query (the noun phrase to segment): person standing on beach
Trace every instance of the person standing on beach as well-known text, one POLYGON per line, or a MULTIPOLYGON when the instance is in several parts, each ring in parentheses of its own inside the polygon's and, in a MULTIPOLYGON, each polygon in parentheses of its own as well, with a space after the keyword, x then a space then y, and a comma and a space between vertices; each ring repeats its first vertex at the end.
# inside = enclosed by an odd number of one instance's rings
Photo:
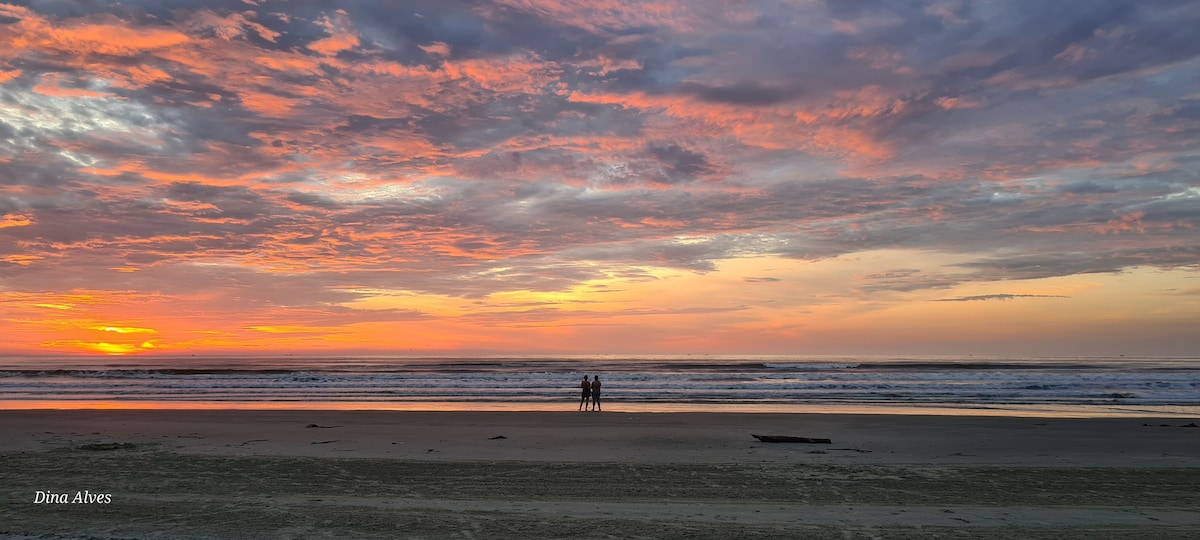
POLYGON ((588 380, 588 376, 585 375, 580 385, 582 391, 582 395, 579 410, 584 411, 583 407, 587 405, 591 394, 591 389, 592 387, 588 380))
POLYGON ((590 387, 592 404, 592 410, 596 411, 600 411, 600 399, 601 383, 598 375, 593 377, 590 387))

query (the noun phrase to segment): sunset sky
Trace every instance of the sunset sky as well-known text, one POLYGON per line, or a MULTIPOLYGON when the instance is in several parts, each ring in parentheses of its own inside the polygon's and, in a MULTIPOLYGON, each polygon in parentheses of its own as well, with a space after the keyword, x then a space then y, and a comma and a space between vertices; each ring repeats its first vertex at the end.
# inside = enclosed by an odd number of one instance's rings
POLYGON ((771 1, 661 0, 634 2, 515 0, 472 2, 181 0, 138 2, 39 0, 0 5, 0 352, 11 354, 647 353, 1113 355, 1200 354, 1200 6, 1196 1, 771 1))

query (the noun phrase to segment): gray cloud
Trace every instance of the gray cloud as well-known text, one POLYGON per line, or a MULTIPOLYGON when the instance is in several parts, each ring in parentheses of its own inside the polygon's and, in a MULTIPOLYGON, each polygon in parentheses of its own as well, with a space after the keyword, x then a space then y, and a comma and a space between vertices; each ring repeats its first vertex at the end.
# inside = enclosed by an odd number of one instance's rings
POLYGON ((1066 296, 1056 295, 1020 294, 999 293, 994 294, 967 296, 933 300, 939 302, 965 302, 995 300, 1006 301, 1025 298, 1070 298, 1066 296))
MULTIPOLYGON (((660 21, 582 25, 547 12, 455 2, 409 3, 402 10, 373 3, 329 1, 259 8, 250 20, 280 34, 274 43, 251 31, 230 39, 241 62, 225 71, 147 51, 96 60, 104 69, 87 68, 65 51, 19 54, 0 70, 22 71, 0 88, 0 211, 29 217, 32 225, 0 229, 0 256, 43 255, 34 266, 7 265, 5 283, 43 290, 70 268, 274 260, 322 277, 310 287, 378 286, 477 297, 499 290, 555 290, 624 269, 631 278, 647 278, 633 266, 663 266, 706 273, 727 258, 770 255, 812 260, 875 249, 917 249, 962 254, 966 273, 947 276, 906 270, 867 277, 862 291, 937 289, 968 281, 1005 280, 1121 271, 1136 266, 1175 268, 1200 265, 1193 231, 1200 225, 1200 166, 1192 157, 1200 127, 1194 90, 1200 42, 1189 38, 1200 18, 1194 3, 1062 2, 1034 5, 967 3, 953 13, 936 14, 929 3, 835 2, 822 9, 750 3, 751 17, 691 31, 660 21), (542 80, 490 86, 446 67, 467 59, 502 62, 511 55, 538 67, 542 80), (327 61, 306 47, 329 35, 318 22, 344 9, 361 43, 327 61), (134 88, 96 85, 132 65, 162 69, 171 76, 134 88), (426 93, 404 94, 400 87, 420 77, 369 72, 373 61, 432 75, 426 93), (249 89, 297 102, 287 114, 257 112, 246 97, 249 89), (103 96, 70 98, 34 91, 51 74, 65 90, 101 92, 103 96), (250 61, 278 55, 317 66, 293 70, 260 67, 250 61), (886 159, 856 157, 855 144, 881 147, 886 159), (838 32, 829 16, 855 28, 838 32)), ((176 1, 164 4, 37 3, 32 8, 52 21, 101 14, 156 29, 181 28, 201 8, 224 16, 252 9, 245 4, 176 1)), ((207 28, 194 33, 217 59, 225 40, 207 28)), ((91 279, 79 275, 68 282, 83 288, 91 279)), ((124 276, 132 288, 145 274, 124 276)))
POLYGON ((1163 268, 1197 267, 1200 263, 1200 245, 1191 244, 1166 247, 1134 247, 1093 252, 1032 253, 1003 257, 988 257, 960 265, 977 270, 977 278, 983 280, 1012 279, 1031 279, 1079 274, 1110 273, 1133 267, 1152 266, 1163 268))
POLYGON ((703 154, 681 147, 677 144, 657 145, 652 145, 647 146, 647 152, 662 165, 666 173, 666 182, 671 183, 693 179, 699 176, 705 175, 714 171, 714 167, 703 154))
POLYGON ((723 86, 712 86, 699 83, 690 82, 678 85, 677 90, 683 93, 692 94, 705 101, 738 105, 746 105, 755 106, 770 105, 786 101, 803 95, 804 91, 800 86, 791 88, 751 83, 745 83, 723 86))

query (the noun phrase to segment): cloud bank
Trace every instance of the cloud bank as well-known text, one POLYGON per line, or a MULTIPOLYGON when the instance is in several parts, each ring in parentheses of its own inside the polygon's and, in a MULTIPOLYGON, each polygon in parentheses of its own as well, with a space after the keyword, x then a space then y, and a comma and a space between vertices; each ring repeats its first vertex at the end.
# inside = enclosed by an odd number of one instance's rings
MULTIPOLYGON (((402 292, 468 300, 521 291, 558 293, 606 279, 654 280, 660 269, 707 273, 729 261, 757 257, 817 262, 882 249, 954 255, 957 273, 937 275, 920 271, 868 281, 863 294, 1109 273, 1138 268, 1195 270, 1200 262, 1200 39, 1200 8, 1193 2, 838 2, 651 1, 632 4, 530 0, 381 3, 341 0, 306 2, 182 1, 0 4, 0 295, 73 292, 203 297, 209 310, 275 309, 315 325, 434 316, 428 309, 366 310, 355 304, 402 292)), ((788 287, 788 280, 753 274, 742 283, 788 287)), ((991 294, 949 300, 1040 296, 991 294)))

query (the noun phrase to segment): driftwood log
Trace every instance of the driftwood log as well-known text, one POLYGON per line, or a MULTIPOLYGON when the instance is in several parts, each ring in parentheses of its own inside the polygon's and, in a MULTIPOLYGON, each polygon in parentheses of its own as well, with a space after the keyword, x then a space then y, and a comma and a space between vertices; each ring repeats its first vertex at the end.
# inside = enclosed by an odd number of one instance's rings
POLYGON ((93 444, 87 444, 77 447, 82 450, 97 451, 109 451, 131 449, 136 448, 136 445, 132 443, 97 443, 93 444))
POLYGON ((752 436, 762 442, 773 443, 800 443, 823 444, 831 444, 831 439, 825 438, 814 438, 776 435, 760 435, 752 434, 752 436))

